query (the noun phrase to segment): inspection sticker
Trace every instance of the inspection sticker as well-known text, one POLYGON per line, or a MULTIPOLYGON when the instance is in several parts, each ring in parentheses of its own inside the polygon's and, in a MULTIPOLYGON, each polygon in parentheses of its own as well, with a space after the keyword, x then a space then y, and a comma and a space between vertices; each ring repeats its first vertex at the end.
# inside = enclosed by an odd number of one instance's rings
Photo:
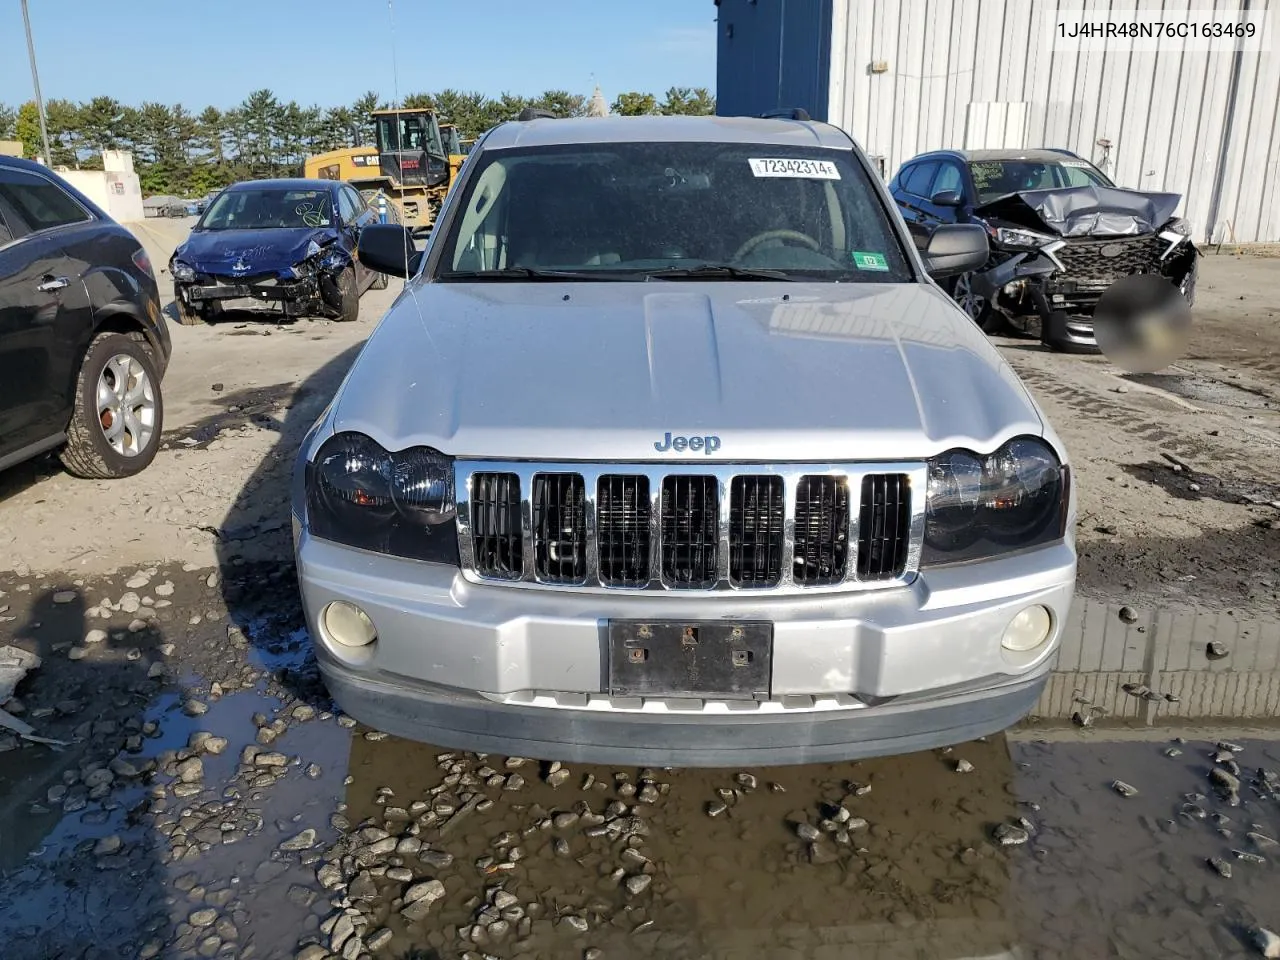
POLYGON ((883 254, 876 252, 852 251, 851 256, 855 266, 860 270, 887 271, 889 267, 883 254))
POLYGON ((792 158, 750 158, 749 162, 753 175, 758 178, 797 178, 831 180, 841 180, 840 172, 832 161, 792 158))

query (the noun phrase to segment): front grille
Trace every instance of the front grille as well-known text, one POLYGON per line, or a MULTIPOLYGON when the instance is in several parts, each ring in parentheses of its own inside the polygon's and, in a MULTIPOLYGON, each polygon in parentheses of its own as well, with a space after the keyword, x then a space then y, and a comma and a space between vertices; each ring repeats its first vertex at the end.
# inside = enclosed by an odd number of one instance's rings
POLYGON ((714 585, 717 578, 718 549, 719 545, 718 480, 713 476, 682 476, 666 476, 662 485, 661 515, 662 554, 661 569, 663 580, 675 587, 706 588, 714 585))
POLYGON ((900 474, 878 474, 865 477, 862 486, 857 565, 859 578, 866 580, 890 579, 900 575, 906 562, 911 511, 907 476, 900 474))
POLYGON ((849 492, 846 478, 831 476, 802 476, 797 486, 795 522, 794 578, 796 583, 807 586, 824 585, 838 582, 845 578, 849 540, 849 492))
POLYGON ((519 579, 523 572, 522 531, 520 486, 518 476, 510 473, 479 473, 474 476, 470 497, 470 505, 475 569, 483 576, 502 579, 519 579))
POLYGON ((534 479, 532 511, 535 571, 539 580, 548 583, 580 584, 586 581, 586 547, 587 541, 584 480, 579 474, 539 474, 534 479))
POLYGON ((598 485, 598 501, 596 513, 596 534, 600 582, 606 585, 620 587, 638 587, 647 585, 650 579, 650 520, 651 506, 648 478, 644 476, 612 475, 600 478, 598 485))
POLYGON ((1160 257, 1169 243, 1152 234, 1139 237, 1126 237, 1103 239, 1069 239, 1054 254, 1064 267, 1062 272, 1050 275, 1050 285, 1080 284, 1090 288, 1108 285, 1123 277, 1139 273, 1159 273, 1160 257), (1103 255, 1104 249, 1112 256, 1103 255))
POLYGON ((785 509, 782 477, 777 476, 739 476, 732 479, 730 504, 729 579, 732 586, 764 588, 777 585, 781 581, 785 509))
POLYGON ((714 464, 703 469, 639 464, 620 467, 603 464, 458 461, 457 470, 459 548, 464 571, 470 579, 517 581, 554 587, 663 591, 751 590, 763 593, 892 586, 914 576, 923 530, 924 463, 824 465, 820 467, 714 464))

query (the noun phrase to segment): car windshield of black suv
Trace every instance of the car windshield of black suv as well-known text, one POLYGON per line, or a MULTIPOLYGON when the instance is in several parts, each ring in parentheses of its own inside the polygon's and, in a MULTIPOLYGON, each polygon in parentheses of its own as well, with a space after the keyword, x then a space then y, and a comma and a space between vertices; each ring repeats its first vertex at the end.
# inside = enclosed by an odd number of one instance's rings
POLYGON ((634 142, 483 152, 450 218, 435 276, 439 280, 559 279, 618 280, 742 279, 821 280, 848 282, 905 282, 913 274, 868 175, 848 151, 734 143, 634 142))
POLYGON ((1061 161, 1005 160, 988 160, 971 162, 970 167, 977 193, 979 206, 1004 196, 1024 191, 1089 186, 1113 187, 1113 183, 1087 161, 1066 158, 1061 161))
POLYGON ((277 188, 236 190, 223 193, 208 209, 196 228, 203 230, 255 229, 318 227, 330 226, 331 221, 331 196, 327 191, 277 188))

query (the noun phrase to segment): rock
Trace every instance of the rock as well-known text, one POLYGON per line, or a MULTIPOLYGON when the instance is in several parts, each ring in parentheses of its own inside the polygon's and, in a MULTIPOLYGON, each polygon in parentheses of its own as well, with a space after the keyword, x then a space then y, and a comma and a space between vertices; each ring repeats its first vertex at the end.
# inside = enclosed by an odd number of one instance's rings
POLYGON ((1182 749, 1175 747, 1169 747, 1164 750, 1164 756, 1171 758, 1176 758, 1182 755, 1182 749))
POLYGON ((279 845, 278 849, 289 852, 298 851, 309 849, 315 845, 316 841, 316 830, 308 827, 293 837, 284 841, 279 845))
POLYGON ((188 699, 183 704, 183 711, 186 715, 194 717, 203 715, 208 711, 208 705, 196 699, 188 699))
POLYGON ((962 774, 971 772, 975 769, 972 763, 965 759, 962 758, 957 760, 955 767, 956 772, 962 774))
POLYGON ((995 827, 992 833, 993 838, 1002 846, 1011 846, 1025 844, 1029 839, 1029 832, 1022 827, 1006 823, 1001 823, 995 827))
POLYGON ((367 901, 375 901, 379 895, 376 885, 369 871, 362 871, 351 883, 348 888, 348 895, 352 900, 367 901))
POLYGON ((210 908, 203 908, 193 912, 188 916, 188 921, 192 926, 201 928, 212 926, 218 918, 217 910, 210 908))
POLYGON ((1237 777, 1222 767, 1215 767, 1210 771, 1209 778, 1219 796, 1233 806, 1238 806, 1240 802, 1239 792, 1240 784, 1237 777))
POLYGON ((1137 795, 1139 791, 1134 787, 1120 780, 1115 780, 1112 784, 1112 789, 1123 797, 1132 797, 1137 795))
POLYGON ((108 639, 108 635, 106 631, 101 629, 92 629, 87 632, 83 639, 83 643, 88 644, 92 644, 103 643, 108 639))
POLYGON ((560 917, 559 924, 579 933, 586 933, 589 929, 589 924, 586 918, 576 915, 571 914, 560 917))
POLYGON ((1121 607, 1118 613, 1119 619, 1123 622, 1129 624, 1137 623, 1138 616, 1132 607, 1126 605, 1121 607))
POLYGON ((400 866, 387 867, 386 875, 387 879, 402 883, 411 882, 414 878, 413 871, 406 867, 400 866))
POLYGON ((202 748, 206 754, 215 755, 221 755, 226 749, 229 743, 228 738, 217 736, 209 736, 203 741, 202 748))
POLYGON ((557 788, 565 783, 572 776, 567 769, 561 768, 550 771, 546 777, 546 781, 552 788, 557 788))
POLYGON ((1226 658, 1229 654, 1229 649, 1226 644, 1219 641, 1209 641, 1206 646, 1206 655, 1207 659, 1214 661, 1226 658))
POLYGON ((368 951, 375 952, 381 949, 389 944, 393 938, 393 934, 391 930, 385 927, 382 927, 372 933, 364 939, 364 946, 368 951))
POLYGON ((76 645, 70 648, 67 655, 69 660, 76 661, 83 659, 86 655, 87 657, 88 649, 82 646, 76 645))
POLYGON ((801 823, 796 825, 795 830, 800 839, 810 842, 818 840, 820 836, 819 830, 808 823, 801 823))
POLYGON ((346 943, 355 934, 354 923, 350 915, 343 913, 338 916, 330 936, 330 948, 335 951, 342 951, 346 943))
POLYGON ((403 899, 406 904, 416 903, 424 901, 428 904, 433 903, 443 898, 447 894, 444 885, 436 879, 416 883, 404 892, 403 899))
POLYGON ((295 960, 327 960, 330 956, 329 951, 324 947, 318 944, 310 944, 299 951, 295 956, 295 960))
POLYGON ((258 767, 266 767, 281 768, 286 767, 288 763, 288 759, 285 754, 278 752, 259 752, 254 755, 253 764, 258 767))
POLYGON ((316 714, 315 708, 307 704, 299 704, 292 709, 292 718, 299 721, 308 721, 314 718, 316 714))
POLYGON ((317 871, 317 880, 325 890, 331 890, 341 885, 343 881, 343 875, 341 870, 336 864, 325 862, 317 871))
POLYGON ((1206 862, 1222 877, 1228 879, 1232 878, 1232 865, 1221 857, 1214 856, 1209 858, 1206 862))
POLYGON ((638 896, 648 889, 652 881, 652 877, 647 874, 638 874, 626 878, 625 885, 628 893, 633 896, 638 896))
POLYGON ((525 785, 525 780, 523 776, 513 773, 507 777, 504 785, 504 789, 510 791, 516 791, 522 789, 525 785))
POLYGON ((126 614, 134 614, 141 608, 141 602, 139 597, 136 593, 130 592, 124 595, 119 602, 119 609, 126 614))
POLYGON ((305 775, 310 779, 319 779, 322 774, 322 768, 317 764, 313 762, 308 764, 304 771, 305 775))
POLYGON ((120 837, 113 834, 99 839, 94 847, 94 854, 98 856, 102 856, 114 854, 120 851, 123 847, 123 843, 120 837))
POLYGON ((562 856, 567 857, 571 855, 571 849, 569 843, 563 838, 557 838, 553 839, 552 846, 553 852, 558 856, 562 856))
POLYGON ((712 801, 707 804, 706 808, 706 812, 709 817, 717 817, 724 813, 728 808, 724 802, 720 801, 712 801))
POLYGON ((1260 849, 1269 849, 1278 846, 1276 839, 1255 831, 1251 831, 1246 834, 1248 840, 1260 849))
POLYGON ((53 602, 60 605, 72 602, 79 596, 75 590, 56 591, 52 597, 53 602))
POLYGON ((1255 927, 1250 932, 1250 940, 1260 956, 1274 960, 1280 960, 1280 936, 1268 929, 1260 927, 1255 927))
POLYGON ((177 764, 177 778, 182 783, 193 784, 203 780, 203 762, 197 757, 191 757, 177 764))

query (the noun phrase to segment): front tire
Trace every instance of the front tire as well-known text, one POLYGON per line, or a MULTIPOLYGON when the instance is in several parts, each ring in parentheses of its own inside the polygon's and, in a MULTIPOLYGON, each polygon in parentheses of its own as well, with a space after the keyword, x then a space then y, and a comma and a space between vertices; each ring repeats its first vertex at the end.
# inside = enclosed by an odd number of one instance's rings
POLYGON ((60 455, 63 464, 72 475, 88 479, 118 479, 138 474, 152 462, 159 447, 163 422, 163 401, 156 367, 140 336, 116 333, 101 333, 92 340, 83 360, 76 382, 73 413, 67 429, 67 442, 60 455))
POLYGON ((389 284, 389 275, 382 273, 376 273, 374 279, 369 288, 373 290, 382 290, 387 288, 389 284))
POLYGON ((994 309, 988 300, 972 289, 972 274, 962 274, 951 279, 945 288, 956 303, 984 333, 993 334, 1004 332, 1008 327, 1004 316, 994 309))
POLYGON ((359 309, 359 290, 354 266, 348 266, 339 277, 338 286, 339 301, 338 306, 339 314, 336 319, 341 322, 354 322, 358 319, 359 309))

